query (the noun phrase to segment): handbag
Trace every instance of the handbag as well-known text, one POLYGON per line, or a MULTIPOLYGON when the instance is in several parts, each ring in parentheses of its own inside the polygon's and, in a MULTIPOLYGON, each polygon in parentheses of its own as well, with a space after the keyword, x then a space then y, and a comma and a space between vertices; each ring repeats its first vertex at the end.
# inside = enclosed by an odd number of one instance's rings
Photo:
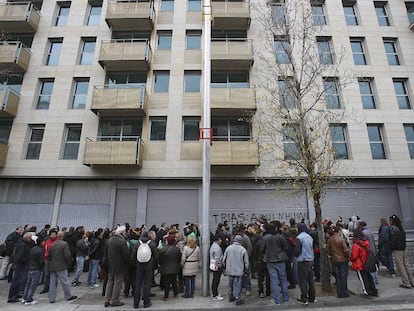
POLYGON ((217 260, 213 259, 210 259, 210 270, 214 271, 218 271, 218 264, 217 260))

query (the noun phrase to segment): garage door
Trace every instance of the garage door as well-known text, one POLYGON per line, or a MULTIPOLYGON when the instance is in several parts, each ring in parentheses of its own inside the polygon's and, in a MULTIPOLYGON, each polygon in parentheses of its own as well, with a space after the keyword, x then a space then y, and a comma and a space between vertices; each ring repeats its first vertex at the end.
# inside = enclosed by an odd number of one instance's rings
POLYGON ((146 221, 143 220, 139 221, 136 225, 137 202, 138 196, 138 189, 117 189, 116 195, 115 210, 114 221, 114 225, 119 224, 129 223, 132 228, 139 226, 146 221))

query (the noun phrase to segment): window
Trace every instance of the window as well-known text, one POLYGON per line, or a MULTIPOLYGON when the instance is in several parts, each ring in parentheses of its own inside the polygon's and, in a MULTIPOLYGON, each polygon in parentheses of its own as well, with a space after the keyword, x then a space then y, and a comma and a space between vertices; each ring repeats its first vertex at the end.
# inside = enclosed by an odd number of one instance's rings
POLYGON ((21 88, 23 81, 23 74, 14 73, 12 74, 6 74, 0 75, 0 88, 1 90, 3 86, 7 86, 11 89, 19 94, 20 94, 21 88))
POLYGON ((27 159, 39 159, 42 144, 44 133, 45 125, 31 125, 29 129, 29 139, 27 147, 26 158, 27 159))
POLYGON ((141 137, 142 129, 142 119, 138 118, 103 118, 100 122, 99 131, 100 135, 99 139, 102 141, 136 141, 138 137, 141 137))
POLYGON ((194 117, 183 117, 183 141, 198 141, 199 139, 199 128, 200 118, 194 117))
POLYGON ((147 72, 132 72, 124 73, 114 72, 110 72, 108 75, 107 84, 108 82, 108 88, 136 88, 137 86, 146 85, 147 76, 147 72))
POLYGON ((201 31, 197 30, 188 30, 186 33, 186 49, 201 49, 201 31))
POLYGON ((244 30, 212 30, 211 36, 212 40, 213 41, 244 41, 239 39, 247 39, 247 32, 244 30))
POLYGON ((49 109, 49 107, 53 90, 54 84, 54 79, 45 79, 40 81, 39 93, 38 97, 36 109, 49 109))
POLYGON ((89 83, 89 78, 76 78, 74 81, 74 87, 72 103, 72 109, 84 109, 86 105, 89 83))
POLYGON ((311 3, 312 14, 313 18, 313 24, 317 26, 327 25, 326 24, 326 19, 324 11, 323 4, 321 3, 311 3))
POLYGON ((166 117, 157 117, 153 118, 150 118, 150 124, 151 122, 150 131, 150 140, 153 141, 165 141, 166 137, 166 124, 167 120, 166 117))
POLYGON ((274 47, 275 55, 277 63, 282 64, 290 64, 291 62, 290 57, 291 53, 290 46, 288 39, 282 37, 276 37, 274 40, 274 47))
POLYGON ((328 64, 333 64, 333 57, 331 49, 331 38, 329 37, 317 37, 317 47, 319 56, 319 60, 321 64, 330 65, 328 64))
POLYGON ((172 32, 170 31, 158 31, 157 35, 158 39, 157 44, 157 49, 160 50, 169 50, 171 49, 172 37, 172 32))
POLYGON ((414 3, 412 2, 405 2, 407 12, 407 16, 410 24, 414 23, 414 3))
POLYGON ((364 109, 376 109, 376 103, 373 88, 373 79, 369 78, 361 78, 363 79, 358 79, 358 81, 360 92, 361 99, 363 106, 364 109))
POLYGON ((191 92, 200 92, 201 75, 201 71, 185 71, 184 74, 184 90, 186 93, 191 92))
POLYGON ((247 141, 251 140, 251 135, 250 124, 237 118, 212 118, 211 125, 213 129, 213 141, 247 141))
POLYGON ((405 79, 393 79, 393 82, 396 95, 398 103, 399 109, 411 109, 411 105, 409 95, 407 88, 407 80, 405 79))
POLYGON ((67 25, 70 8, 71 3, 69 2, 58 2, 57 5, 58 5, 58 9, 55 24, 55 26, 65 26, 67 25))
POLYGON ((227 72, 223 71, 213 71, 211 74, 211 87, 214 88, 249 88, 249 71, 239 72, 235 72, 231 71, 227 72))
POLYGON ((79 62, 80 65, 89 65, 93 64, 94 54, 96 43, 96 38, 82 38, 81 43, 82 44, 80 57, 79 62))
POLYGON ((393 39, 384 39, 384 45, 385 51, 389 65, 400 65, 400 62, 399 57, 397 51, 396 45, 396 41, 393 39))
POLYGON ((374 2, 374 5, 376 13, 379 26, 390 26, 390 21, 388 16, 387 7, 387 2, 374 2))
POLYGON ((347 3, 349 2, 343 2, 343 9, 345 17, 346 24, 349 26, 354 26, 358 25, 358 18, 356 13, 355 2, 347 3))
POLYGON ((171 12, 174 11, 174 0, 161 0, 160 3, 160 11, 167 11, 171 12))
POLYGON ((386 157, 384 145, 382 129, 382 125, 376 124, 367 124, 368 135, 369 139, 372 157, 372 159, 386 159, 386 157))
POLYGON ((78 157, 78 153, 80 142, 82 126, 80 125, 66 125, 65 129, 64 148, 62 156, 62 159, 70 160, 68 159, 76 160, 78 157))
POLYGON ((335 159, 347 159, 349 158, 348 154, 348 150, 346 136, 346 125, 337 124, 335 125, 330 125, 330 133, 332 144, 332 146, 334 150, 335 155, 334 156, 335 159))
POLYGON ((285 80, 280 80, 278 81, 279 91, 279 95, 280 103, 284 108, 291 109, 296 108, 296 100, 294 94, 294 92, 293 81, 289 79, 285 80))
POLYGON ((412 159, 414 159, 414 125, 412 124, 404 124, 404 129, 408 147, 411 160, 412 159))
POLYGON ((326 103, 327 108, 330 109, 339 109, 341 108, 341 104, 339 91, 338 84, 338 79, 334 77, 333 78, 329 77, 330 78, 324 78, 323 80, 323 84, 326 103))
POLYGON ((54 66, 58 65, 61 50, 63 42, 63 38, 52 38, 54 39, 49 39, 49 48, 46 61, 46 65, 49 66, 54 66))
POLYGON ((271 11, 273 22, 276 25, 280 25, 280 26, 285 24, 285 7, 283 2, 281 0, 280 2, 271 4, 271 11))
POLYGON ((201 11, 201 6, 202 8, 201 1, 201 0, 188 0, 188 11, 201 11))
POLYGON ((367 65, 367 61, 365 56, 364 47, 364 39, 362 38, 354 38, 350 40, 351 46, 354 62, 355 65, 367 65))
POLYGON ((293 125, 284 125, 283 132, 283 141, 284 159, 287 160, 297 160, 300 158, 300 154, 299 149, 296 142, 297 142, 298 137, 297 126, 293 125))
POLYGON ((11 131, 13 120, 11 119, 2 119, 0 123, 0 144, 3 143, 3 144, 8 142, 9 140, 9 136, 11 131))
POLYGON ((158 71, 154 72, 154 92, 159 93, 167 93, 169 90, 169 72, 167 71, 158 71))
POLYGON ((100 17, 102 9, 102 4, 93 4, 91 5, 90 5, 88 9, 89 9, 87 21, 87 25, 90 26, 94 26, 99 25, 100 21, 100 17))

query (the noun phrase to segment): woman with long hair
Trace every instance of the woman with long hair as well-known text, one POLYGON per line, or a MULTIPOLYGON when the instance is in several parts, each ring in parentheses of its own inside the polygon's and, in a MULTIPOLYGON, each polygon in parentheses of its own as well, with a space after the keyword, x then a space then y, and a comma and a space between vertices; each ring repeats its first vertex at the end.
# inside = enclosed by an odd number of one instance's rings
POLYGON ((193 298, 195 289, 195 278, 198 271, 198 266, 201 259, 201 253, 200 249, 197 244, 196 238, 194 234, 189 234, 187 238, 187 244, 184 248, 182 253, 181 262, 183 267, 183 271, 185 291, 183 298, 193 298))
POLYGON ((397 270, 402 280, 401 288, 411 289, 414 285, 412 274, 406 258, 405 252, 406 246, 406 233, 402 225, 400 218, 395 215, 393 215, 389 218, 390 222, 390 229, 391 240, 393 252, 395 259, 397 270))

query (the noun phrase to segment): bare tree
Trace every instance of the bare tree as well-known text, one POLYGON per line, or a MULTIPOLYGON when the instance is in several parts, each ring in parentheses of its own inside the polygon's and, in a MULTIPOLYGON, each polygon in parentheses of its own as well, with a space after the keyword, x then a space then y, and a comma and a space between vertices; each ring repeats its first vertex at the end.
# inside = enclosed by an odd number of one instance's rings
POLYGON ((326 242, 322 222, 322 212, 321 205, 327 186, 344 181, 346 167, 341 159, 346 158, 348 154, 333 142, 335 138, 342 135, 343 124, 349 111, 340 105, 336 95, 351 81, 351 76, 341 66, 345 54, 343 49, 335 49, 324 31, 318 18, 314 16, 309 2, 300 0, 272 1, 262 0, 252 4, 253 23, 251 29, 256 32, 255 47, 255 69, 252 73, 252 81, 257 81, 255 85, 257 93, 257 112, 251 116, 255 133, 261 149, 261 165, 257 172, 263 176, 275 176, 287 180, 292 187, 306 190, 312 199, 315 212, 315 216, 321 250, 322 286, 325 291, 331 291, 330 275, 325 246, 326 242))

